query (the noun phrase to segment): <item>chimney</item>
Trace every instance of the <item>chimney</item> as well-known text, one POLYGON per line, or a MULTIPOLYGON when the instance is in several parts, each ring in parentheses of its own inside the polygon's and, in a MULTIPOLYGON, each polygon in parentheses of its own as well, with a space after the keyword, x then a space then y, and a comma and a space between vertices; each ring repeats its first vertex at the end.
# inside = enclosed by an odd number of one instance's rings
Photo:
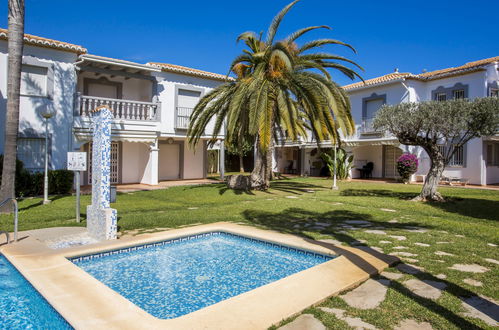
POLYGON ((394 73, 399 73, 399 69, 397 68, 395 68, 394 71, 394 73))

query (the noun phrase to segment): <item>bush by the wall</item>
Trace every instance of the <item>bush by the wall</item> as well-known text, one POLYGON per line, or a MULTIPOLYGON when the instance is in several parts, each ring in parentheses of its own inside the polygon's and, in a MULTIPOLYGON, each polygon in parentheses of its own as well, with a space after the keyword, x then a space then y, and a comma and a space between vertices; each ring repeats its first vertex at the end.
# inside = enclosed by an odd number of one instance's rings
MULTIPOLYGON (((16 179, 15 186, 16 196, 20 197, 35 196, 39 196, 43 194, 44 176, 44 172, 37 172, 31 173, 25 169, 22 161, 17 160, 16 167, 16 179)), ((74 174, 72 171, 64 170, 51 170, 48 172, 49 186, 49 194, 66 194, 70 193, 73 185, 73 178, 74 174)), ((3 155, 0 155, 0 184, 2 179, 1 175, 3 167, 3 155)))
POLYGON ((397 161, 397 169, 402 179, 405 183, 409 182, 409 179, 412 174, 416 173, 416 172, 418 168, 418 160, 416 156, 412 154, 407 153, 400 156, 397 161))

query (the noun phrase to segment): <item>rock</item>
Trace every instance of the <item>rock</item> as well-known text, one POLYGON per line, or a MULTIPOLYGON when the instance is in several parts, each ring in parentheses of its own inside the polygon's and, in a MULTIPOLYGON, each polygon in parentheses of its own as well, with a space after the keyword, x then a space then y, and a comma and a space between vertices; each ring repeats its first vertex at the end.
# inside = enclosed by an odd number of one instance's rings
POLYGON ((399 256, 410 257, 414 257, 418 256, 418 254, 408 253, 410 252, 406 252, 400 251, 402 252, 395 252, 389 253, 390 255, 399 256))
POLYGON ((251 183, 250 176, 244 175, 229 175, 231 176, 227 176, 227 187, 231 189, 238 190, 242 190, 249 191, 251 188, 251 183))
POLYGON ((426 322, 418 322, 414 320, 410 319, 405 319, 400 322, 394 329, 395 330, 431 330, 433 329, 430 323, 426 322))
POLYGON ((189 210, 194 210, 198 209, 198 207, 188 207, 189 210))
POLYGON ((298 199, 298 197, 296 196, 286 196, 286 198, 291 199, 298 199))
POLYGON ((487 245, 493 247, 497 247, 497 245, 492 243, 487 243, 487 245))
POLYGON ((367 242, 366 240, 360 239, 358 240, 353 241, 349 244, 353 246, 354 246, 366 244, 367 242))
POLYGON ((330 204, 334 205, 343 205, 343 203, 339 202, 335 202, 330 204))
POLYGON ((367 233, 381 235, 386 235, 386 232, 382 230, 366 230, 363 232, 367 233))
POLYGON ((394 249, 401 250, 402 249, 406 249, 409 247, 403 246, 396 246, 392 248, 394 249))
POLYGON ((343 245, 344 243, 340 241, 333 239, 321 239, 318 241, 323 242, 335 245, 343 245))
POLYGON ((448 268, 450 269, 457 270, 463 272, 482 273, 489 271, 490 269, 487 268, 476 264, 455 264, 451 267, 448 268))
POLYGON ((399 279, 404 276, 403 274, 388 272, 385 271, 380 274, 380 275, 391 280, 395 280, 399 279))
POLYGON ((419 260, 407 257, 402 257, 404 261, 405 262, 418 263, 419 261, 419 260))
POLYGON ((446 279, 447 277, 447 275, 443 274, 438 274, 434 276, 437 278, 442 279, 446 279))
POLYGON ((301 225, 297 224, 293 226, 294 229, 298 229, 301 228, 301 225))
POLYGON ((385 208, 380 208, 381 211, 390 212, 396 212, 396 210, 385 208))
POLYGON ((398 223, 398 220, 394 219, 393 219, 389 221, 387 222, 389 223, 398 223))
POLYGON ((377 280, 369 279, 361 285, 355 289, 349 292, 344 295, 340 296, 348 305, 355 308, 364 309, 372 309, 378 307, 380 303, 384 300, 386 296, 387 288, 390 282, 389 280, 377 280))
POLYGON ((440 244, 449 244, 453 242, 439 241, 435 243, 440 244))
POLYGON ((454 256, 454 254, 449 253, 442 251, 438 251, 434 252, 435 255, 444 256, 454 256))
POLYGON ((427 280, 422 281, 417 279, 411 279, 404 282, 403 283, 412 293, 425 298, 434 300, 438 299, 441 295, 443 289, 445 289, 446 283, 427 280))
POLYGON ((499 261, 498 261, 494 259, 488 258, 483 259, 491 263, 493 263, 499 265, 499 261))
POLYGON ((417 242, 416 242, 413 244, 418 246, 425 247, 430 247, 430 244, 423 243, 417 242))
POLYGON ((499 307, 497 303, 490 298, 486 297, 473 296, 468 298, 461 298, 462 302, 462 307, 467 311, 463 314, 466 316, 480 319, 489 325, 495 327, 499 325, 497 321, 499 318, 499 307))
POLYGON ((329 223, 319 222, 315 222, 316 227, 317 226, 320 226, 327 227, 332 225, 329 223))
POLYGON ((458 234, 454 235, 456 237, 462 238, 466 237, 463 235, 458 234))
POLYGON ((277 329, 282 330, 305 330, 303 329, 310 330, 326 330, 326 327, 318 320, 312 315, 310 314, 302 314, 293 321, 277 329))
POLYGON ((346 315, 345 316, 346 311, 341 309, 324 307, 319 307, 319 309, 327 313, 333 314, 337 318, 346 322, 348 325, 357 330, 366 329, 371 329, 373 330, 377 328, 370 324, 363 321, 359 318, 350 317, 346 315))
POLYGON ((423 270, 424 272, 424 268, 410 264, 406 264, 402 263, 396 266, 398 270, 408 274, 417 274, 422 272, 423 270))
POLYGON ((378 242, 381 244, 392 244, 392 242, 390 241, 389 241, 382 240, 378 242))
POLYGON ((408 239, 404 236, 392 235, 388 236, 397 240, 402 241, 408 239))
POLYGON ((413 226, 409 226, 405 227, 406 229, 406 231, 411 232, 421 233, 425 233, 429 230, 426 229, 423 229, 419 227, 413 226))
POLYGON ((463 282, 467 284, 472 286, 479 287, 483 285, 483 283, 479 281, 473 279, 467 278, 462 280, 464 281, 463 282))

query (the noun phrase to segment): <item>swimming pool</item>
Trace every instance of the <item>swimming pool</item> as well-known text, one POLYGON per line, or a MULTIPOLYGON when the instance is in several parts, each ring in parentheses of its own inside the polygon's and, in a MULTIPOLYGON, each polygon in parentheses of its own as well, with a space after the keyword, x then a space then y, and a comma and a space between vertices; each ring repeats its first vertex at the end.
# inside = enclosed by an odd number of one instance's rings
POLYGON ((69 259, 74 263, 100 281, 152 315, 161 319, 169 319, 181 316, 278 280, 330 260, 331 256, 301 250, 229 233, 216 231, 139 246, 69 259))
POLYGON ((0 254, 0 329, 73 329, 21 274, 17 270, 4 256, 0 254))

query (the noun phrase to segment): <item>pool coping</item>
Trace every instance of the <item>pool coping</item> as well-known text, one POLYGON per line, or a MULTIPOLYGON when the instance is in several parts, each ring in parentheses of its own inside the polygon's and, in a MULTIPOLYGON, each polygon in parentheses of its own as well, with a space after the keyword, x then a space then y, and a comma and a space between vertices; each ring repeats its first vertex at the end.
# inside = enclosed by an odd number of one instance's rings
POLYGON ((211 224, 188 227, 125 238, 118 240, 101 242, 97 244, 53 250, 37 240, 29 239, 1 247, 0 251, 63 317, 76 329, 135 329, 140 328, 183 329, 233 329, 236 323, 238 329, 264 329, 298 313, 309 306, 317 304, 331 296, 355 286, 399 260, 395 257, 349 247, 335 245, 288 234, 232 223, 219 222, 211 224), (71 262, 70 258, 172 239, 179 237, 200 234, 214 231, 221 231, 322 254, 337 256, 331 260, 194 312, 174 319, 159 319, 151 315, 99 281, 71 262))

